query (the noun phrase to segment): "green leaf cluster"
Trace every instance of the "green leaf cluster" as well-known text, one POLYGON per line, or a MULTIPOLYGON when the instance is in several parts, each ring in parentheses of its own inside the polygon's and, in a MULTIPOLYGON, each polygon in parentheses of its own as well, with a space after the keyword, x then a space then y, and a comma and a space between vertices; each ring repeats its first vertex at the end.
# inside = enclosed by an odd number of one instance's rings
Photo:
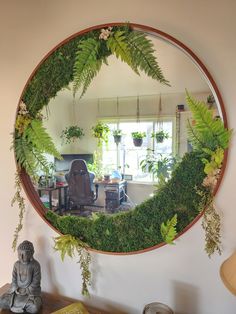
POLYGON ((88 286, 92 285, 91 284, 91 274, 89 268, 91 260, 91 256, 88 250, 88 245, 83 242, 77 238, 74 237, 68 234, 66 235, 59 236, 54 239, 54 249, 59 252, 60 252, 62 261, 64 261, 65 256, 67 255, 72 258, 76 253, 79 255, 79 259, 80 267, 82 271, 82 294, 85 295, 89 296, 88 286))
POLYGON ((212 151, 208 149, 203 149, 203 150, 206 154, 210 156, 210 161, 206 158, 202 158, 203 163, 205 164, 204 171, 207 175, 208 175, 221 168, 223 162, 224 156, 224 151, 222 148, 218 147, 215 151, 212 151))
POLYGON ((146 133, 145 132, 141 132, 137 131, 138 132, 132 132, 131 134, 133 139, 141 139, 145 137, 146 137, 146 133))
POLYGON ((188 135, 191 142, 194 148, 200 151, 204 149, 208 149, 214 151, 219 147, 224 150, 228 147, 230 138, 231 136, 232 130, 227 130, 224 126, 223 121, 219 118, 214 118, 212 110, 208 108, 206 104, 202 101, 198 101, 191 96, 187 91, 186 96, 187 103, 193 115, 194 125, 189 122, 188 127, 188 135))
POLYGON ((65 143, 67 143, 67 144, 72 142, 76 140, 74 139, 80 139, 85 135, 83 129, 76 125, 71 125, 73 126, 66 127, 62 132, 60 136, 65 143))
POLYGON ((98 146, 101 146, 102 144, 102 142, 108 143, 108 137, 110 133, 110 129, 108 125, 100 121, 96 124, 96 125, 92 127, 92 135, 96 138, 98 139, 98 146))
POLYGON ((165 224, 164 221, 161 225, 161 234, 163 238, 164 242, 166 242, 168 244, 173 244, 174 238, 176 237, 177 233, 176 229, 177 219, 177 214, 175 214, 170 220, 169 218, 165 224))

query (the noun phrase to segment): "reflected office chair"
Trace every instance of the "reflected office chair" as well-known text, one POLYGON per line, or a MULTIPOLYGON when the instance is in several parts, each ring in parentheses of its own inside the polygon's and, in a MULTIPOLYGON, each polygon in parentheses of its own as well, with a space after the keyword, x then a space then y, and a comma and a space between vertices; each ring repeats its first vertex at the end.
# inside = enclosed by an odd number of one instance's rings
POLYGON ((95 185, 95 194, 92 188, 93 184, 94 174, 88 171, 87 166, 85 161, 81 159, 76 159, 72 161, 69 172, 65 175, 68 185, 68 202, 67 209, 83 209, 84 206, 93 206, 98 197, 98 185, 95 185))

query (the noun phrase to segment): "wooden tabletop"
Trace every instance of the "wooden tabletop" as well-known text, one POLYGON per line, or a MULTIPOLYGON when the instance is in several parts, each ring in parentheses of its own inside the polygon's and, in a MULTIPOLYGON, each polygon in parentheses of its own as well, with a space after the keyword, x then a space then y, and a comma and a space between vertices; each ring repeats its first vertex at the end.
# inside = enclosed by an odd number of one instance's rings
MULTIPOLYGON (((70 298, 57 295, 54 295, 46 292, 42 292, 42 296, 43 304, 42 308, 38 314, 49 314, 73 303, 74 302, 78 301, 80 300, 70 299, 70 298)), ((90 314, 109 314, 109 313, 96 308, 85 305, 86 309, 88 310, 90 314)), ((0 288, 0 296, 4 293, 10 288, 10 284, 6 284, 0 288)), ((12 313, 11 311, 7 310, 1 310, 0 308, 0 313, 3 314, 8 314, 12 313)))

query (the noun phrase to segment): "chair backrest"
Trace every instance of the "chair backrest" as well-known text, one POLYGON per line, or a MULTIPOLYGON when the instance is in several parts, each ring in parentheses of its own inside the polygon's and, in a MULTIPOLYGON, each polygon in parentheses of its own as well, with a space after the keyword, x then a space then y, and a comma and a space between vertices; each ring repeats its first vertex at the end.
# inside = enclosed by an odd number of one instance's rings
POLYGON ((91 186, 90 175, 88 171, 87 166, 85 161, 81 159, 74 159, 71 164, 70 169, 66 176, 66 179, 68 183, 68 193, 69 199, 72 205, 73 206, 88 205, 93 203, 94 201, 94 193, 92 190, 91 186))

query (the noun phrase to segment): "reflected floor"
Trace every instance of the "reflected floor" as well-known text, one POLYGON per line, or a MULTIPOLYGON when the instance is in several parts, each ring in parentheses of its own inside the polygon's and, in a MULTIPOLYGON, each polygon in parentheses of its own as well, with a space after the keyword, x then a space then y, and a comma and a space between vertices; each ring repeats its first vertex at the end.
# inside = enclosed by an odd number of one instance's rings
MULTIPOLYGON (((111 214, 128 211, 134 208, 131 204, 127 202, 123 202, 118 208, 112 209, 108 209, 104 207, 100 206, 85 206, 82 208, 78 208, 70 209, 62 211, 62 215, 76 215, 84 217, 92 217, 92 215, 98 213, 111 214)), ((58 213, 58 210, 56 210, 54 211, 58 213)))

